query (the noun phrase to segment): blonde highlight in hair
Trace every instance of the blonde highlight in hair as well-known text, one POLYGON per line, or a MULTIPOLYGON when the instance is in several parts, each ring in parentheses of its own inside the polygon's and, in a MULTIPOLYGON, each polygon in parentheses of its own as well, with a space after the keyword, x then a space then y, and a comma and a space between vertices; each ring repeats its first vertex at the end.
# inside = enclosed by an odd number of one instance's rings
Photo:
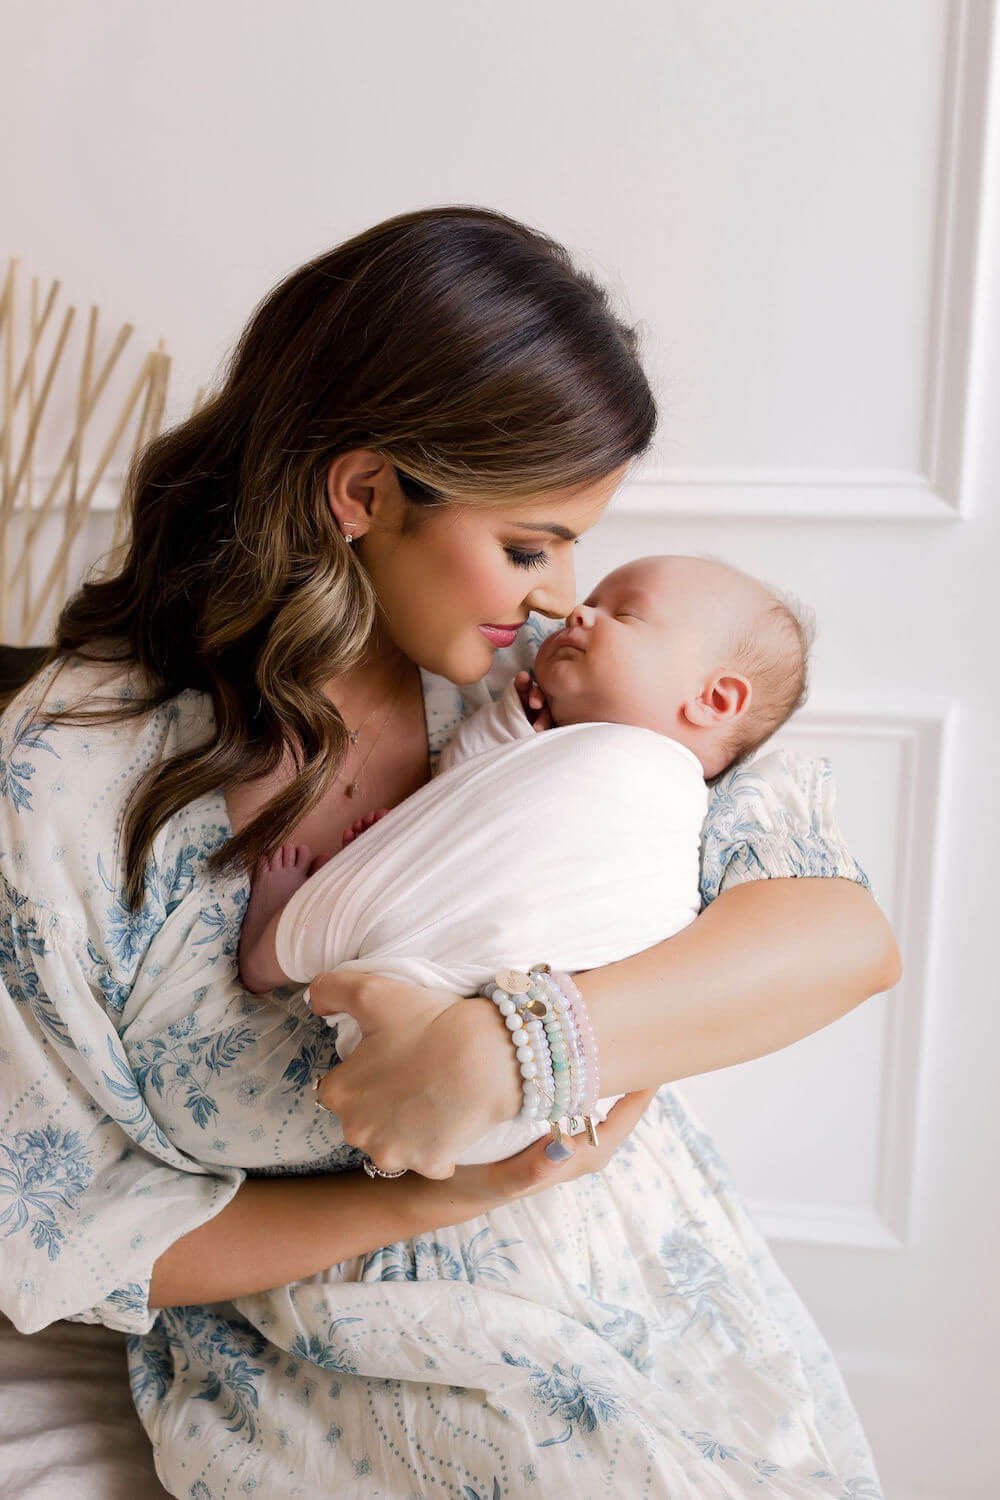
POLYGON ((238 341, 221 388, 190 419, 151 442, 135 459, 124 484, 130 530, 124 554, 110 575, 87 581, 62 609, 44 665, 62 656, 137 668, 135 695, 103 703, 40 712, 49 723, 104 724, 139 718, 190 688, 210 695, 216 723, 209 740, 151 768, 132 794, 124 824, 126 894, 133 911, 143 904, 145 861, 158 830, 189 801, 272 774, 291 751, 297 775, 210 859, 212 869, 251 870, 280 844, 324 794, 346 753, 348 730, 323 688, 361 660, 377 619, 378 603, 367 575, 337 527, 326 497, 326 475, 335 457, 357 449, 373 450, 395 467, 415 520, 427 509, 453 504, 494 506, 599 479, 645 452, 655 428, 655 404, 637 355, 636 333, 615 315, 602 288, 575 267, 563 247, 516 221, 480 208, 451 207, 398 216, 372 228, 294 271, 260 303, 238 341))

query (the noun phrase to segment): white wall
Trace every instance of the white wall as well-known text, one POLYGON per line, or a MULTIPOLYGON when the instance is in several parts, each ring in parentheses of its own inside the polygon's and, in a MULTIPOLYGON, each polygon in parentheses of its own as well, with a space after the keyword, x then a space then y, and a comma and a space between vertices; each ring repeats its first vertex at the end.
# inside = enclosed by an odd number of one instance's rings
MULTIPOLYGON (((576 0, 333 4, 328 0, 174 0, 168 8, 109 0, 7 0, 0 252, 20 253, 26 273, 59 278, 81 310, 95 300, 111 327, 129 318, 142 351, 164 336, 174 361, 170 411, 179 416, 217 368, 254 302, 294 264, 384 215, 436 202, 488 203, 539 225, 580 253, 642 322, 664 415, 657 454, 579 555, 583 587, 616 562, 645 551, 713 551, 800 594, 820 617, 813 703, 784 741, 835 758, 844 826, 901 935, 906 973, 899 990, 777 1057, 686 1085, 843 1363, 893 1498, 986 1500, 991 1472, 992 1354, 1000 1330, 994 1284, 996 1128, 991 1117, 998 996, 987 899, 997 824, 991 777, 997 722, 992 595, 998 558, 1000 343, 1000 110, 986 98, 1000 86, 988 0, 743 0, 576 0)), ((105 518, 94 519, 76 563, 107 545, 105 518)))

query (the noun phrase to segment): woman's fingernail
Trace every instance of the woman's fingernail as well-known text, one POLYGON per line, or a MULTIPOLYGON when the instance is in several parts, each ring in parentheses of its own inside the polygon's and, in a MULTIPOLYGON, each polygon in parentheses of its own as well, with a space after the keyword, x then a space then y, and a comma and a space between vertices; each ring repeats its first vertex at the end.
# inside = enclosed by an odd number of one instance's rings
POLYGON ((545 1147, 545 1152, 548 1158, 554 1162, 561 1163, 568 1159, 574 1154, 573 1150, 568 1147, 563 1143, 552 1141, 545 1147))
POLYGON ((307 987, 303 994, 303 999, 306 1007, 309 1012, 312 1013, 312 1005, 311 988, 307 987))

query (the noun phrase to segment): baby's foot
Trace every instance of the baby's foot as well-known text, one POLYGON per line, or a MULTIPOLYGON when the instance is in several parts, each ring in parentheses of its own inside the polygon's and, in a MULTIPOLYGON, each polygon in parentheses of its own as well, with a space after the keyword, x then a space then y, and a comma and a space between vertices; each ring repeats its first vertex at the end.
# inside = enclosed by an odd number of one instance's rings
POLYGON ((251 894, 242 926, 238 949, 240 977, 244 987, 253 993, 263 993, 283 982, 273 956, 261 940, 271 919, 285 904, 311 873, 311 851, 307 845, 283 845, 268 859, 259 861, 253 878, 251 894))
POLYGON ((355 821, 342 835, 342 847, 346 848, 351 843, 362 833, 371 827, 388 813, 388 809, 384 808, 368 813, 364 817, 355 821))

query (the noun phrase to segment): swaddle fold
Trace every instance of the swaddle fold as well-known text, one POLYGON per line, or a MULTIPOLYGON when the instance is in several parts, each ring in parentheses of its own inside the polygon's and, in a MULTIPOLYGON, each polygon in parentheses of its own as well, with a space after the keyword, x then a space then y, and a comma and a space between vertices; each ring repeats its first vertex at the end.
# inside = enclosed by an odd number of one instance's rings
MULTIPOLYGON (((277 959, 289 979, 302 983, 331 970, 363 970, 472 995, 500 969, 543 961, 572 972, 601 966, 641 951, 680 930, 697 915, 699 843, 707 796, 701 764, 688 748, 653 732, 624 725, 600 723, 561 727, 472 756, 425 785, 309 878, 283 909, 276 933, 277 959)), ((461 1163, 497 1160, 523 1148, 548 1127, 507 1124, 490 1133, 457 1159, 461 1163)), ((346 1058, 362 1038, 351 1017, 330 1016, 338 1024, 337 1053, 346 1058)), ((601 1100, 600 1119, 615 1100, 601 1100)))

